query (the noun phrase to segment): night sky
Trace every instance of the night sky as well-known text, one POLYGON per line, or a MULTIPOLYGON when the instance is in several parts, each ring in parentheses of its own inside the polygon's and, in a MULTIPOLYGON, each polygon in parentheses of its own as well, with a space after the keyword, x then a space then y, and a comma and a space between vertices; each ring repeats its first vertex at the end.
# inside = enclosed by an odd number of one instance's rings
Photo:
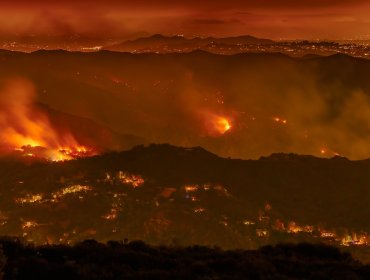
POLYGON ((0 4, 0 39, 17 39, 26 37, 51 36, 63 37, 74 36, 93 39, 122 39, 154 33, 210 36, 228 36, 246 34, 267 38, 278 39, 368 39, 370 35, 370 2, 365 0, 256 0, 252 1, 240 0, 219 1, 211 0, 190 0, 186 1, 174 0, 149 0, 123 1, 111 0, 97 1, 71 0, 65 1, 27 0, 2 0, 0 4))

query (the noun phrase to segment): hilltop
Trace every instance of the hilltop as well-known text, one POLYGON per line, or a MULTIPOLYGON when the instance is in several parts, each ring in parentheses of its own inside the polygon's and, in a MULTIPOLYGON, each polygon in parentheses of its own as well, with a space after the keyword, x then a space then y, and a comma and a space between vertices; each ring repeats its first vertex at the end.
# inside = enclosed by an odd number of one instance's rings
POLYGON ((133 40, 129 40, 118 44, 105 47, 104 49, 115 51, 124 51, 131 52, 135 51, 168 49, 169 50, 184 50, 184 49, 189 51, 194 50, 201 49, 211 45, 236 45, 241 44, 246 45, 261 45, 272 44, 274 41, 267 39, 262 39, 254 37, 249 35, 233 37, 217 38, 212 37, 208 37, 202 38, 203 37, 186 38, 186 37, 177 35, 173 36, 165 36, 160 34, 156 34, 149 37, 144 37, 133 40))
POLYGON ((199 147, 182 148, 164 144, 160 145, 139 146, 124 152, 117 152, 62 162, 22 162, 3 158, 0 162, 0 184, 7 187, 1 188, 1 232, 6 235, 23 236, 29 241, 37 243, 69 243, 91 238, 103 241, 114 239, 140 239, 153 244, 167 244, 174 242, 184 245, 198 244, 203 245, 217 245, 227 248, 255 248, 264 244, 305 241, 367 248, 369 227, 366 222, 370 213, 365 206, 370 203, 368 171, 370 167, 370 160, 352 161, 337 157, 327 159, 296 155, 276 155, 258 160, 243 160, 222 158, 199 147))

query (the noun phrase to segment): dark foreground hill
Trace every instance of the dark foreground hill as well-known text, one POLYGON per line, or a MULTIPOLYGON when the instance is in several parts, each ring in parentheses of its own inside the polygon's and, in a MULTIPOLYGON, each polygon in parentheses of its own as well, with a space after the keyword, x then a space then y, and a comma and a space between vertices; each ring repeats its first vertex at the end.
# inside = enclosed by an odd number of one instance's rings
POLYGON ((187 279, 331 279, 370 279, 370 267, 357 262, 348 253, 343 253, 336 248, 323 245, 302 244, 294 245, 287 244, 263 247, 258 250, 244 250, 224 251, 218 248, 214 248, 198 246, 186 247, 168 247, 164 246, 154 247, 148 245, 141 241, 125 242, 110 241, 106 244, 99 243, 93 240, 86 240, 73 246, 55 245, 35 246, 23 244, 16 239, 12 240, 8 238, 0 241, 3 247, 3 254, 1 261, 5 279, 154 279, 187 279))
POLYGON ((102 241, 127 238, 143 240, 152 244, 209 245, 218 245, 224 248, 256 248, 261 245, 283 242, 311 241, 367 249, 370 243, 369 237, 370 193, 369 160, 353 161, 338 157, 327 159, 289 154, 277 154, 258 160, 238 160, 222 158, 201 148, 181 148, 168 145, 137 146, 129 151, 57 163, 49 162, 23 163, 6 157, 0 161, 0 225, 1 235, 23 236, 27 240, 38 244, 51 243, 71 243, 92 238, 102 241))

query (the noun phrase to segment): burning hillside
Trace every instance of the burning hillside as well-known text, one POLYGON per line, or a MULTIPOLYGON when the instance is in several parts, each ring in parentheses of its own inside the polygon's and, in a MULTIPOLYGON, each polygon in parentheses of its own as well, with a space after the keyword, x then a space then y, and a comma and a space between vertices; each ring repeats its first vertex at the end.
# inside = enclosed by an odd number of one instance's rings
MULTIPOLYGON (((0 56, 4 69, 11 69, 13 73, 31 80, 37 88, 39 102, 66 113, 90 119, 97 123, 106 125, 117 132, 141 136, 151 143, 169 143, 182 146, 201 146, 222 156, 240 158, 256 158, 276 152, 307 154, 323 157, 331 157, 339 154, 354 159, 363 159, 370 156, 369 120, 370 112, 370 86, 367 75, 370 70, 370 62, 338 55, 330 57, 316 57, 300 59, 277 54, 244 54, 228 56, 216 55, 199 51, 186 54, 138 54, 116 53, 105 51, 94 53, 73 53, 62 51, 40 51, 30 54, 4 53, 0 56), (59 66, 50 69, 50 64, 59 66)), ((80 129, 75 127, 72 132, 74 139, 85 147, 102 134, 93 132, 93 137, 79 137, 80 129)), ((117 145, 107 145, 104 138, 97 142, 112 150, 118 150, 117 145)), ((58 146, 65 146, 64 136, 72 133, 69 125, 67 130, 57 142, 63 142, 58 146)), ((8 71, 0 70, 0 78, 9 75, 8 71)), ((49 123, 60 130, 49 114, 49 123)))
MULTIPOLYGON (((0 56, 4 69, 11 69, 11 73, 27 78, 37 89, 37 99, 34 90, 28 82, 16 80, 4 82, 2 87, 1 116, 0 124, 3 129, 0 138, 3 149, 12 151, 24 147, 43 147, 52 151, 53 158, 65 158, 65 151, 69 154, 84 153, 93 154, 108 150, 123 150, 142 143, 168 143, 181 146, 201 146, 224 157, 243 158, 255 158, 277 152, 307 154, 323 157, 343 156, 353 159, 364 159, 370 156, 369 118, 370 114, 370 86, 366 74, 370 69, 370 62, 342 56, 322 58, 293 59, 278 54, 223 56, 200 52, 185 54, 131 54, 104 52, 83 54, 60 51, 40 51, 30 54, 4 53, 0 56), (128 133, 123 138, 105 128, 101 129, 102 124, 119 133, 128 133), (60 116, 46 106, 71 114, 60 116), (78 120, 72 116, 89 119, 90 123, 78 120), (142 136, 146 141, 131 136, 142 136), (51 70, 49 65, 59 65, 51 70), (278 72, 274 69, 285 69, 278 72)), ((0 70, 0 79, 8 76, 10 71, 0 70)))
POLYGON ((232 126, 231 122, 229 118, 221 115, 219 115, 212 113, 206 112, 208 113, 203 113, 205 121, 205 128, 208 135, 216 137, 224 134, 229 131, 232 127, 232 126))
POLYGON ((53 161, 66 160, 82 156, 96 154, 95 148, 85 146, 81 141, 77 140, 71 132, 63 129, 60 130, 51 123, 47 115, 45 114, 35 106, 35 90, 30 82, 19 79, 3 81, 1 86, 2 96, 0 100, 0 107, 1 111, 0 118, 0 124, 2 128, 0 135, 0 139, 4 152, 9 152, 14 151, 19 152, 24 156, 45 158, 53 161))
POLYGON ((0 132, 0 141, 1 147, 0 152, 3 154, 12 154, 24 157, 44 159, 55 161, 67 160, 94 155, 103 151, 114 148, 128 147, 133 146, 129 142, 136 142, 134 138, 130 139, 123 139, 124 137, 115 134, 107 128, 101 126, 91 121, 54 111, 47 107, 36 102, 35 93, 35 89, 29 81, 22 79, 9 79, 1 82, 0 115, 0 125, 2 129, 0 132))

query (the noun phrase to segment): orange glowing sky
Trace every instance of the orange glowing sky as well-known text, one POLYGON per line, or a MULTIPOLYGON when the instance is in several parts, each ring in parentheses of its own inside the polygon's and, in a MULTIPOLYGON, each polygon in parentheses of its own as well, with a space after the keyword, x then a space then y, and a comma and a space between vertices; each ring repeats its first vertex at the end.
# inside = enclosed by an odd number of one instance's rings
POLYGON ((31 0, 1 0, 0 5, 0 38, 5 39, 33 38, 49 36, 54 36, 62 38, 74 36, 82 40, 86 40, 130 38, 135 35, 156 33, 213 36, 224 36, 248 34, 260 37, 276 39, 312 39, 317 38, 326 39, 361 39, 370 38, 370 3, 366 0, 232 0, 225 1, 215 0, 156 0, 137 0, 133 1, 121 0, 73 0, 61 1, 31 0))

